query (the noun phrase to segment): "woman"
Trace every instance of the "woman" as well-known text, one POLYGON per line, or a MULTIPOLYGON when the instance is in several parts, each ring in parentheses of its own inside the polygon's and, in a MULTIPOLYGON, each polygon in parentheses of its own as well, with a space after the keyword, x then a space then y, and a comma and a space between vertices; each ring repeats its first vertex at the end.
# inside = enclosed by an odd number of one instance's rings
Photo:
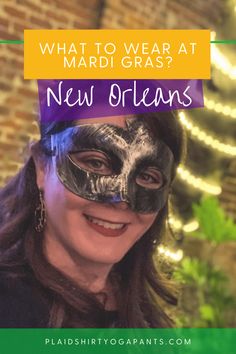
POLYGON ((55 122, 41 126, 41 140, 32 146, 32 155, 23 168, 1 191, 0 196, 0 248, 1 252, 0 273, 0 327, 172 327, 172 322, 161 307, 160 302, 176 303, 176 299, 170 292, 154 264, 153 255, 162 239, 166 222, 168 194, 183 150, 183 138, 181 128, 175 116, 171 113, 148 114, 135 117, 109 117, 61 123, 55 122))

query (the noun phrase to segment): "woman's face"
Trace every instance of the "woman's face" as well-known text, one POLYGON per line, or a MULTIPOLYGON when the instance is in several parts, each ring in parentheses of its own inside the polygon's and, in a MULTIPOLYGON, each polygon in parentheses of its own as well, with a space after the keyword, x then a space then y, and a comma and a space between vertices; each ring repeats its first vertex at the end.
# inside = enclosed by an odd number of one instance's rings
MULTIPOLYGON (((80 257, 92 262, 107 264, 113 264, 119 262, 136 241, 140 239, 153 223, 159 212, 141 213, 132 211, 127 202, 104 203, 88 200, 73 193, 62 184, 58 177, 55 164, 51 164, 49 168, 44 169, 37 167, 37 177, 38 187, 43 190, 47 217, 45 235, 63 246, 64 250, 76 257, 80 257)), ((79 124, 106 123, 126 128, 125 117, 107 117, 105 118, 82 120, 79 124)), ((90 168, 94 167, 99 168, 99 161, 91 161, 90 155, 90 168)))

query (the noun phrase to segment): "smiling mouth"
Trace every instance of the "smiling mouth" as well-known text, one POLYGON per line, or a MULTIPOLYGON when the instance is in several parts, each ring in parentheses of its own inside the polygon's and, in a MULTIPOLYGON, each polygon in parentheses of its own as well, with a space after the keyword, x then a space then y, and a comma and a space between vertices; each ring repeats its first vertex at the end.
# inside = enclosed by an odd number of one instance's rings
POLYGON ((128 223, 118 223, 112 222, 98 218, 93 217, 89 215, 84 214, 85 217, 88 223, 94 230, 98 232, 104 236, 111 236, 109 237, 119 236, 125 232, 128 226, 128 223))
POLYGON ((105 227, 103 228, 118 230, 123 228, 128 223, 117 223, 111 222, 101 219, 97 218, 87 215, 85 215, 86 219, 93 223, 105 227))

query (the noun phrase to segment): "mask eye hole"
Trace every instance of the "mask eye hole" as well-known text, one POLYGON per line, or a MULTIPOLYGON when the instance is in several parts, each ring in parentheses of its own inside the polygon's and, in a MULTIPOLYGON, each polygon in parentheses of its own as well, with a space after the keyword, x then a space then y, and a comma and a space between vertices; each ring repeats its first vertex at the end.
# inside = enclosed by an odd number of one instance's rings
POLYGON ((146 188, 153 189, 160 189, 164 184, 164 178, 162 174, 157 168, 153 167, 148 167, 144 169, 137 175, 136 179, 136 183, 141 186, 146 188))
POLYGON ((83 151, 71 152, 69 155, 72 161, 81 168, 89 172, 92 172, 101 175, 112 175, 113 172, 110 160, 106 154, 102 152, 98 151, 90 150, 85 150, 87 151, 83 151))

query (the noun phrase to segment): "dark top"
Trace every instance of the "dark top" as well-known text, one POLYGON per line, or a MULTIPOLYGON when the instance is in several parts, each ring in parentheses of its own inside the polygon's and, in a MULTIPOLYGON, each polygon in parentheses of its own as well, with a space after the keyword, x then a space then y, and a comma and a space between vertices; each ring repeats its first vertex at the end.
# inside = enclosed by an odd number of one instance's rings
MULTIPOLYGON (((48 290, 43 288, 39 282, 34 277, 32 273, 28 271, 22 276, 11 275, 0 268, 0 328, 44 328, 48 327, 49 315, 52 302, 52 298, 48 290)), ((106 320, 110 323, 114 321, 114 325, 117 318, 117 311, 105 311, 106 320)))
POLYGON ((4 271, 0 271, 0 328, 33 328, 46 327, 49 319, 49 314, 51 303, 45 292, 38 282, 29 274, 20 277, 8 274, 4 271))

